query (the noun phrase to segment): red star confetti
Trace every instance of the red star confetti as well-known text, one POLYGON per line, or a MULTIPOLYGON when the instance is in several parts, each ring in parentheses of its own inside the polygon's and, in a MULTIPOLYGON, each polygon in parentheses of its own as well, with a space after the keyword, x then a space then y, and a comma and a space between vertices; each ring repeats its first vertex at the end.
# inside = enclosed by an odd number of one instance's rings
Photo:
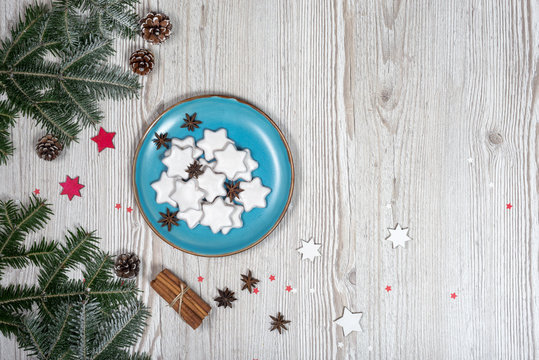
POLYGON ((288 292, 292 291, 292 287, 289 285, 287 285, 285 289, 287 292, 288 292))
POLYGON ((68 176, 66 176, 66 181, 60 183, 63 189, 60 195, 68 195, 69 200, 71 201, 74 196, 78 196, 81 197, 80 190, 81 189, 85 187, 85 185, 80 184, 79 181, 79 176, 78 176, 74 178, 73 179, 68 176))
POLYGON ((130 213, 134 210, 130 207, 127 207, 126 210, 129 214, 130 213))
POLYGON ((511 203, 507 203, 509 204, 506 204, 506 209, 511 209, 512 208, 512 204, 511 203))
POLYGON ((36 188, 33 192, 35 195, 39 195, 40 194, 40 190, 36 188))
POLYGON ((259 292, 258 288, 254 288, 253 292, 256 294, 260 293, 259 292))
POLYGON ((197 278, 198 282, 203 282, 204 278, 201 276, 200 276, 197 278))
POLYGON ((456 299, 457 298, 457 294, 455 293, 451 293, 450 297, 452 298, 450 299, 456 299))
POLYGON ((96 136, 90 139, 96 143, 98 147, 98 152, 100 152, 106 148, 110 148, 114 149, 115 147, 112 141, 116 133, 114 132, 107 132, 101 127, 97 136, 96 136))
POLYGON ((385 290, 388 292, 392 290, 391 287, 392 286, 387 285, 389 286, 386 286, 385 290))
POLYGON ((120 209, 121 208, 121 204, 117 203, 115 206, 116 209, 120 209))
POLYGON ((274 275, 270 275, 269 279, 270 281, 274 281, 275 280, 275 276, 274 275))

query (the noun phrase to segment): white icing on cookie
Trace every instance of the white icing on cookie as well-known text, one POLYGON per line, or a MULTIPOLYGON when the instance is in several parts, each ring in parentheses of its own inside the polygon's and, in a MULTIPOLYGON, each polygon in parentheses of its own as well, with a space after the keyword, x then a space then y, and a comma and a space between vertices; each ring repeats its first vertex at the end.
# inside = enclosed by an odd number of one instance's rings
POLYGON ((247 155, 246 151, 241 151, 237 150, 233 144, 227 144, 223 150, 215 151, 214 154, 216 160, 216 164, 214 168, 216 172, 224 173, 229 179, 233 179, 236 174, 244 172, 247 170, 246 163, 245 165, 244 161, 247 155))
MULTIPOLYGON (((194 158, 198 158, 203 154, 203 150, 196 146, 195 144, 195 140, 192 136, 188 136, 182 139, 176 138, 172 138, 171 141, 172 146, 176 146, 182 148, 190 147, 193 148, 193 156, 194 158)), ((166 151, 164 155, 167 155, 166 151)))
POLYGON ((198 147, 204 151, 204 156, 207 161, 214 159, 214 152, 222 149, 228 144, 234 142, 228 138, 226 129, 220 129, 216 131, 205 129, 204 132, 204 137, 197 142, 198 147))
POLYGON ((232 226, 225 227, 221 230, 224 235, 228 234, 231 229, 236 228, 240 228, 243 226, 243 222, 241 217, 244 211, 244 210, 243 206, 235 204, 230 202, 231 201, 227 199, 226 198, 225 203, 234 207, 234 210, 232 214, 231 213, 232 226))
POLYGON ((209 226, 212 232, 215 233, 219 232, 223 228, 232 226, 233 224, 231 216, 234 211, 234 206, 226 204, 222 198, 218 197, 211 203, 206 203, 202 205, 203 216, 200 222, 201 225, 209 226))
POLYGON ((197 184, 195 179, 190 179, 189 181, 185 182, 181 180, 177 180, 175 185, 176 189, 170 196, 172 200, 176 202, 181 212, 186 212, 191 209, 199 210, 201 206, 201 202, 205 195, 203 191, 198 188, 197 184))
POLYGON ((193 149, 189 147, 183 149, 176 146, 172 146, 169 155, 163 158, 162 162, 166 165, 168 169, 167 174, 170 177, 180 177, 184 179, 188 179, 188 174, 186 170, 190 164, 194 161, 193 153, 193 149))
POLYGON ((259 165, 257 161, 252 158, 251 152, 248 148, 244 150, 247 154, 244 161, 245 164, 247 169, 245 172, 241 172, 236 174, 233 179, 235 181, 241 179, 245 181, 251 181, 252 179, 252 171, 256 170, 257 169, 259 165))
POLYGON ((225 175, 216 173, 210 168, 205 168, 203 174, 199 175, 198 179, 198 184, 199 188, 203 191, 208 202, 213 202, 214 199, 219 196, 226 196, 226 190, 224 186, 224 183, 226 179, 225 175))
POLYGON ((191 209, 184 212, 180 212, 177 214, 177 218, 185 221, 190 229, 192 229, 198 225, 203 215, 203 211, 201 210, 200 210, 191 209))
POLYGON ((254 208, 266 208, 266 200, 267 195, 271 192, 271 189, 262 185, 261 181, 258 177, 249 182, 240 182, 239 188, 245 191, 240 192, 238 196, 238 200, 244 207, 246 212, 250 211, 254 208))
POLYGON ((175 179, 168 176, 166 171, 163 171, 159 180, 152 183, 151 186, 156 192, 156 201, 158 204, 167 203, 174 207, 178 207, 177 206, 176 202, 171 199, 170 195, 175 189, 175 179))

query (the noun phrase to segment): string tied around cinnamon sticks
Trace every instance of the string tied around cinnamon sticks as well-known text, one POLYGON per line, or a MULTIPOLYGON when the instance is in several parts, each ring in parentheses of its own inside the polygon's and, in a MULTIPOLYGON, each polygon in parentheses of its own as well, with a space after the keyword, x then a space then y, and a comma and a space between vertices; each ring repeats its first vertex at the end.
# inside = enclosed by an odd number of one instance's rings
POLYGON ((153 289, 177 312, 178 312, 185 322, 186 322, 194 329, 198 328, 201 324, 204 318, 207 317, 211 309, 209 305, 184 282, 167 269, 163 269, 150 284, 153 289))
POLYGON ((175 302, 179 302, 179 309, 181 310, 183 299, 183 297, 188 290, 190 289, 189 286, 184 286, 183 283, 180 287, 180 292, 172 301, 169 305, 171 307, 175 307, 173 306, 177 303, 175 302))

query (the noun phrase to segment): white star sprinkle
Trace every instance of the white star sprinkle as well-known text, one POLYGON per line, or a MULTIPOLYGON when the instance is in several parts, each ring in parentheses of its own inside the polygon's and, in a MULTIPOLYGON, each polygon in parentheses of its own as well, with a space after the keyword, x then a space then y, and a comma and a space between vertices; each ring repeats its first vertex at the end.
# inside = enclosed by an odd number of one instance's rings
POLYGON ((321 246, 321 244, 315 244, 313 238, 311 237, 308 242, 301 240, 302 242, 302 247, 297 249, 298 252, 302 254, 302 260, 304 260, 309 259, 311 262, 314 261, 314 258, 322 255, 319 253, 319 249, 321 246))
POLYGON ((395 228, 396 229, 392 229, 388 228, 389 233, 390 231, 390 236, 385 239, 386 240, 391 241, 393 244, 393 248, 395 248, 399 246, 405 247, 405 243, 408 241, 413 240, 407 235, 409 230, 408 228, 401 228, 400 224, 397 224, 395 228))
POLYGON ((344 336, 350 335, 349 334, 354 331, 362 331, 360 324, 360 322, 362 315, 361 311, 357 313, 353 313, 346 307, 344 307, 343 314, 341 317, 334 321, 338 325, 342 327, 344 336))
POLYGON ((341 342, 338 342, 337 346, 340 348, 343 348, 344 346, 345 345, 341 342))

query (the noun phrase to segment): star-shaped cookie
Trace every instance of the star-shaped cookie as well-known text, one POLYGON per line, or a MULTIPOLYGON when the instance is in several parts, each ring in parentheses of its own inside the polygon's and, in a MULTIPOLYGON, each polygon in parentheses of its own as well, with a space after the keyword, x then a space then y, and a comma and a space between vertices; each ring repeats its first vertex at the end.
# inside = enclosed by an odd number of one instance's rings
POLYGON ((244 162, 246 166, 246 171, 237 173, 234 177, 233 180, 235 181, 239 179, 243 179, 245 181, 251 181, 252 179, 252 172, 257 169, 259 165, 257 161, 253 159, 251 153, 249 149, 244 150, 247 154, 244 161, 244 162))
POLYGON ((212 169, 208 167, 203 171, 205 172, 198 177, 198 185, 201 190, 205 193, 206 200, 209 202, 213 202, 214 199, 219 196, 226 196, 226 191, 224 185, 226 178, 225 174, 219 174, 215 173, 212 169))
POLYGON ((199 210, 191 209, 184 212, 180 212, 177 214, 177 218, 185 221, 190 229, 192 229, 198 225, 203 215, 203 214, 202 210, 199 210))
MULTIPOLYGON (((192 136, 188 136, 182 139, 176 138, 172 138, 171 143, 174 147, 175 146, 182 148, 186 148, 189 147, 193 148, 193 156, 194 158, 198 158, 203 154, 203 150, 199 148, 195 145, 195 140, 192 136)), ((166 151, 164 155, 167 155, 166 151)))
POLYGON ((238 200, 244 207, 246 212, 250 211, 255 207, 262 208, 266 207, 266 199, 267 195, 271 192, 271 189, 262 185, 261 179, 258 177, 249 182, 241 182, 240 187, 243 191, 239 193, 238 200))
POLYGON ((227 137, 227 133, 226 129, 220 129, 216 131, 205 129, 204 132, 204 136, 197 144, 204 152, 205 159, 208 161, 213 159, 215 151, 223 149, 228 143, 232 143, 232 141, 227 137))
POLYGON ((225 203, 223 198, 218 197, 211 203, 206 203, 202 205, 203 216, 200 222, 201 225, 209 226, 212 232, 216 233, 223 229, 223 228, 232 226, 233 224, 231 216, 234 211, 234 207, 225 203))
POLYGON ((214 168, 216 172, 224 173, 228 178, 232 179, 236 174, 244 172, 248 169, 247 168, 244 162, 247 155, 246 151, 241 151, 237 150, 235 146, 230 143, 222 150, 215 151, 214 156, 216 160, 216 164, 214 168))
POLYGON ((187 147, 183 149, 176 146, 172 146, 168 155, 163 158, 162 162, 166 165, 168 169, 167 174, 170 177, 180 177, 183 179, 188 179, 188 174, 186 170, 193 161, 194 160, 193 153, 193 148, 187 147))
POLYGON ((175 184, 176 180, 173 178, 168 176, 166 171, 163 171, 159 180, 152 183, 151 186, 156 192, 156 201, 158 204, 167 203, 174 207, 177 207, 177 203, 170 198, 171 193, 175 190, 175 184))
POLYGON ((199 210, 201 206, 201 202, 204 197, 204 192, 198 188, 197 184, 195 179, 190 179, 189 181, 185 182, 181 180, 177 180, 175 186, 175 190, 170 196, 172 200, 176 202, 181 212, 185 212, 191 209, 199 210))
POLYGON ((244 209, 242 206, 232 203, 227 199, 226 198, 225 203, 234 207, 234 211, 231 215, 232 225, 227 227, 222 228, 221 232, 225 235, 229 233, 231 229, 236 228, 240 228, 243 226, 243 222, 241 217, 244 211, 244 209))

